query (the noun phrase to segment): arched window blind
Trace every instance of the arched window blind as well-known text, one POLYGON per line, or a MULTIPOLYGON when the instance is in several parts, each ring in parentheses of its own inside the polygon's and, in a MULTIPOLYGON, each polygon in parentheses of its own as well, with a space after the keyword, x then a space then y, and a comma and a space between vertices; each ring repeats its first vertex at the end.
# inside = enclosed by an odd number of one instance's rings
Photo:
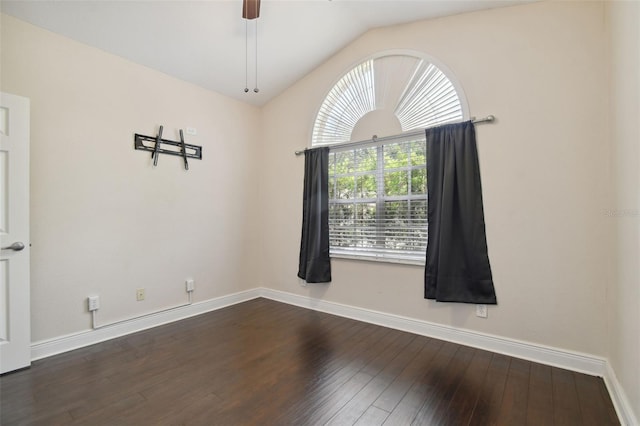
POLYGON ((435 65, 421 58, 405 55, 391 55, 368 60, 361 63, 345 74, 328 93, 317 114, 312 135, 312 146, 337 144, 350 141, 351 133, 359 120, 370 111, 381 109, 393 111, 399 121, 404 132, 461 119, 463 114, 460 98, 451 80, 435 65))

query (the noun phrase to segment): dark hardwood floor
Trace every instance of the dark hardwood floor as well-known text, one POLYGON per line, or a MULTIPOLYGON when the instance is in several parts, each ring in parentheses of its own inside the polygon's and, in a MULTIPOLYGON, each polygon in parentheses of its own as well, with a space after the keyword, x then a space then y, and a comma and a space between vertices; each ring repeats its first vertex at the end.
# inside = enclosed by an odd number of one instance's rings
POLYGON ((600 425, 619 424, 602 379, 501 355, 267 300, 257 299, 203 315, 34 362, 31 368, 0 377, 1 425, 303 425, 600 425))

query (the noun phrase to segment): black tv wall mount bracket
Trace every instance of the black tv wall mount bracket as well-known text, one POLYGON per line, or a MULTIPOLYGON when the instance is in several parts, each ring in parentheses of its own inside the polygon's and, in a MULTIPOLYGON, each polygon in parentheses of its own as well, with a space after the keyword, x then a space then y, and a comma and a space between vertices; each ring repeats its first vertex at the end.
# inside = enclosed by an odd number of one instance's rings
POLYGON ((183 157, 185 170, 189 170, 188 162, 187 158, 202 159, 202 147, 195 145, 185 143, 182 129, 180 129, 180 141, 175 141, 162 139, 163 126, 160 125, 158 135, 155 137, 138 134, 136 133, 134 137, 134 148, 137 150, 149 151, 153 160, 153 165, 157 166, 159 154, 165 154, 183 157))

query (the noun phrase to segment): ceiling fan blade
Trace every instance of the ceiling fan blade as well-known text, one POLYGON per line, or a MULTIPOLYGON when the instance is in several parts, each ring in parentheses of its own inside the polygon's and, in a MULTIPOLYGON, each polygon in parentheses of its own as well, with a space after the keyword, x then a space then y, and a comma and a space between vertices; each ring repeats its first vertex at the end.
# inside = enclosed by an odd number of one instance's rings
POLYGON ((250 20, 255 19, 259 17, 260 13, 260 0, 243 0, 243 7, 242 18, 250 20))

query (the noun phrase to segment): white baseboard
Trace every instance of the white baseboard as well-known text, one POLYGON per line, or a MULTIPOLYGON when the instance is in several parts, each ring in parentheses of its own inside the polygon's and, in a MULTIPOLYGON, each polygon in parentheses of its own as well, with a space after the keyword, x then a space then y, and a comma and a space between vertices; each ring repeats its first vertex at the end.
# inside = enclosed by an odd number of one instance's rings
POLYGON ((146 315, 93 330, 89 330, 47 340, 31 343, 31 357, 32 361, 91 345, 133 333, 201 314, 260 297, 260 289, 253 289, 236 293, 161 312, 146 315))
POLYGON ((31 360, 36 360, 76 349, 208 312, 260 297, 301 307, 439 339, 583 373, 603 377, 622 425, 634 426, 640 425, 626 396, 614 372, 606 359, 590 355, 472 331, 401 316, 313 298, 265 288, 256 288, 245 291, 126 321, 94 330, 90 330, 31 344, 31 360))
POLYGON ((635 426, 640 425, 640 423, 637 418, 629 401, 624 390, 620 384, 614 371, 608 362, 606 368, 606 373, 604 376, 604 380, 615 409, 618 415, 618 417, 622 425, 631 426, 635 426))

